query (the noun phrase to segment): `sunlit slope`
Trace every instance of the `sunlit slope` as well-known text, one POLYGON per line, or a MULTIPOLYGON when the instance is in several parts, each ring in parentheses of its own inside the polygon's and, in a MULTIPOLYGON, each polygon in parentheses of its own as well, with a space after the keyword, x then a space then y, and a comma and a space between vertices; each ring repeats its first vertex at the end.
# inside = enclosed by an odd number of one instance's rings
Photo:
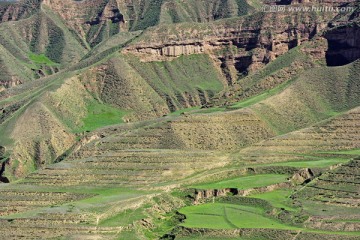
POLYGON ((142 120, 161 116, 173 111, 189 107, 200 106, 209 101, 211 97, 223 89, 224 86, 222 80, 217 71, 213 68, 211 60, 208 55, 186 56, 166 62, 143 63, 138 58, 131 56, 125 56, 121 54, 117 54, 106 62, 93 68, 85 74, 83 79, 90 91, 94 93, 103 101, 118 107, 129 111, 128 117, 129 121, 142 120))
POLYGON ((253 110, 263 117, 264 120, 270 123, 278 133, 284 133, 317 123, 317 122, 359 106, 360 102, 359 91, 360 85, 359 80, 359 62, 355 62, 345 66, 333 68, 327 67, 311 69, 298 77, 293 84, 278 94, 250 107, 253 110))

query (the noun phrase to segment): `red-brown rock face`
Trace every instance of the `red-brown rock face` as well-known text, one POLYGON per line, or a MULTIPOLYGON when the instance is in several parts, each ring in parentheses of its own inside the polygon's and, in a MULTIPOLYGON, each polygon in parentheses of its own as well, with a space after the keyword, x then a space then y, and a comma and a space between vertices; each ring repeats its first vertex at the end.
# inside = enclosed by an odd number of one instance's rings
POLYGON ((217 65, 223 70, 229 84, 234 82, 239 74, 247 74, 248 72, 256 70, 293 48, 312 38, 320 31, 326 27, 326 23, 332 18, 333 13, 325 13, 319 17, 312 14, 304 13, 291 14, 283 13, 261 13, 248 17, 235 20, 225 20, 209 24, 205 27, 201 24, 189 26, 185 25, 186 24, 173 27, 161 26, 146 33, 136 42, 125 49, 125 52, 137 55, 144 61, 165 60, 184 55, 203 53, 207 53, 213 56, 213 59, 217 61, 217 65))

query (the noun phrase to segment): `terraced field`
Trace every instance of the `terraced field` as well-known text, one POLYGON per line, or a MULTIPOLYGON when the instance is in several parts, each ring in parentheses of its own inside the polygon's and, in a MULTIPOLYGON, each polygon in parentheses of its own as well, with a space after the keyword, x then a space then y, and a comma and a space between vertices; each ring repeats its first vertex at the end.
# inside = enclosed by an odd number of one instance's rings
POLYGON ((247 149, 241 150, 241 155, 243 160, 251 160, 257 157, 252 153, 258 152, 259 158, 256 159, 259 161, 266 161, 266 159, 271 157, 275 159, 277 154, 280 160, 287 157, 282 153, 295 153, 302 154, 338 150, 336 151, 341 151, 359 148, 359 140, 360 142, 357 123, 359 119, 359 109, 357 108, 338 117, 335 117, 313 127, 294 132, 270 139, 255 145, 247 149), (259 156, 266 156, 264 159, 259 156))
POLYGON ((185 149, 190 150, 227 150, 237 148, 268 137, 273 134, 266 124, 259 119, 250 111, 244 111, 234 112, 223 114, 216 114, 187 116, 165 122, 163 121, 159 124, 153 124, 137 130, 129 132, 118 138, 110 138, 103 141, 98 148, 110 149, 155 148, 185 149), (216 135, 212 134, 216 131, 216 135))
POLYGON ((342 205, 352 207, 359 207, 359 186, 358 188, 359 180, 359 167, 358 169, 359 159, 355 159, 345 164, 343 164, 339 167, 322 175, 310 184, 307 185, 306 188, 298 192, 298 196, 301 196, 306 199, 311 200, 331 203, 337 205, 342 205))
MULTIPOLYGON (((65 190, 57 193, 53 192, 55 189, 48 188, 48 191, 41 190, 36 192, 36 194, 23 192, 19 193, 18 189, 14 191, 9 189, 7 192, 17 197, 22 196, 23 200, 21 204, 27 208, 32 210, 23 214, 24 208, 17 202, 13 203, 13 213, 17 212, 17 214, 13 214, 1 219, 2 223, 0 229, 2 236, 12 239, 24 238, 33 239, 45 238, 49 239, 63 237, 76 239, 80 238, 85 239, 95 236, 107 238, 115 236, 127 225, 112 227, 101 227, 96 225, 102 218, 111 216, 126 209, 130 209, 146 200, 147 196, 137 193, 129 193, 125 190, 121 191, 108 191, 108 193, 98 190, 85 190, 74 189, 69 191, 86 192, 93 192, 93 194, 77 194, 73 193, 73 196, 65 190), (112 205, 111 211, 100 205, 106 206, 109 200, 108 194, 112 195, 110 199, 113 204, 120 204, 117 209, 112 205), (69 204, 62 205, 65 196, 69 196, 66 200, 69 204), (50 198, 50 202, 44 203, 44 198, 50 198), (90 198, 86 201, 77 201, 84 198, 90 198), (88 197, 98 195, 98 197, 91 198, 88 197), (52 207, 46 207, 50 203, 52 207), (41 200, 37 199, 37 195, 41 200)), ((8 199, 3 199, 7 206, 11 206, 8 199)))
POLYGON ((147 150, 122 150, 116 151, 112 150, 102 154, 97 154, 97 150, 91 153, 91 157, 87 158, 61 162, 29 175, 21 183, 26 184, 52 185, 63 186, 76 186, 81 185, 123 187, 130 186, 137 187, 148 186, 156 183, 159 184, 165 181, 180 179, 195 173, 200 170, 204 170, 222 166, 226 163, 226 159, 219 153, 207 151, 199 152, 172 150, 157 150, 153 149, 147 150))
MULTIPOLYGON (((20 235, 9 234, 5 236, 16 238, 21 235, 30 236, 35 238, 67 236, 67 232, 72 232, 75 239, 78 237, 85 238, 96 235, 105 239, 111 236, 125 236, 128 232, 128 225, 119 225, 124 209, 145 204, 147 195, 141 192, 130 195, 128 200, 123 198, 126 191, 112 192, 108 190, 128 187, 146 189, 152 186, 156 195, 159 190, 173 188, 175 183, 183 181, 197 181, 205 175, 218 172, 224 176, 223 169, 224 164, 229 163, 230 156, 224 159, 224 153, 212 151, 199 151, 175 149, 162 149, 140 148, 130 150, 123 147, 114 145, 117 141, 123 139, 122 132, 93 141, 71 155, 69 159, 35 172, 16 184, 10 185, 9 189, 2 189, 2 206, 4 210, 1 231, 6 231, 10 228, 20 235), (115 208, 119 201, 124 203, 115 208), (102 187, 106 192, 96 190, 102 187), (120 220, 114 220, 118 214, 120 220)), ((223 229, 232 228, 248 228, 258 227, 263 230, 267 228, 299 231, 299 227, 295 225, 288 226, 283 224, 282 219, 267 215, 266 211, 241 203, 219 203, 218 207, 222 209, 218 216, 211 217, 205 222, 196 219, 203 219, 204 215, 198 215, 198 211, 202 212, 201 207, 204 206, 204 214, 210 214, 217 209, 212 205, 199 205, 199 211, 195 206, 181 213, 189 215, 183 226, 187 228, 219 228, 223 229), (244 217, 248 220, 254 218, 254 222, 243 221, 244 217), (225 213, 231 220, 227 221, 224 217, 225 213)), ((234 183, 248 187, 260 187, 279 182, 286 181, 286 175, 255 175, 251 177, 241 177, 234 183), (274 176, 274 182, 267 176, 274 176), (256 184, 261 178, 263 182, 256 184)), ((283 208, 290 211, 299 212, 300 207, 279 196, 288 197, 288 194, 280 195, 275 191, 271 197, 266 197, 265 193, 253 196, 268 201, 269 206, 273 206, 277 209, 283 208)), ((330 166, 345 161, 342 154, 340 159, 330 158, 327 163, 325 158, 313 166, 325 169, 330 166)), ((312 206, 301 190, 293 195, 304 204, 304 210, 311 211, 307 206, 312 206)), ((212 183, 204 186, 217 188, 222 187, 237 187, 227 181, 222 180, 218 183, 212 183)), ((133 221, 137 222, 147 218, 147 211, 143 210, 134 216, 133 221)), ((283 162, 283 166, 301 167, 307 162, 297 161, 283 162)), ((341 231, 355 226, 352 218, 341 231)), ((311 218, 312 224, 318 224, 318 218, 316 214, 311 218)), ((282 163, 270 164, 270 168, 281 167, 282 163)), ((321 182, 326 175, 321 175, 316 182, 321 182)), ((335 210, 329 207, 326 213, 331 214, 335 210)), ((357 195, 348 195, 350 200, 357 195)), ((344 211, 341 207, 335 211, 344 211)), ((315 191, 322 196, 321 191, 315 191)), ((338 172, 340 168, 332 171, 338 172)), ((323 230, 322 226, 316 228, 323 230)), ((291 193, 291 189, 285 193, 291 193)), ((305 193, 310 194, 310 190, 305 193)))

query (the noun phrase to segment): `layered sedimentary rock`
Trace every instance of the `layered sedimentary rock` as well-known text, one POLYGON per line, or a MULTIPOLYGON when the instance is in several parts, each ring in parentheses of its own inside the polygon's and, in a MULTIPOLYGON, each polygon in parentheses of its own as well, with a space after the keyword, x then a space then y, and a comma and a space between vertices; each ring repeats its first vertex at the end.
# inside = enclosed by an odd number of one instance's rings
POLYGON ((203 53, 205 50, 204 46, 200 43, 192 43, 188 44, 184 43, 185 44, 175 45, 166 45, 159 47, 151 48, 140 48, 137 50, 139 53, 152 54, 150 55, 160 56, 173 57, 177 57, 181 55, 186 55, 203 53))
POLYGON ((168 26, 168 25, 161 26, 146 32, 136 41, 127 47, 123 52, 134 54, 140 57, 141 61, 157 61, 170 60, 175 57, 185 55, 206 53, 211 55, 217 67, 223 74, 229 84, 232 85, 238 78, 262 67, 291 49, 311 39, 326 27, 326 22, 332 18, 333 13, 322 13, 318 15, 306 13, 278 14, 280 13, 259 13, 247 17, 236 19, 224 20, 205 25, 201 24, 193 25, 185 24, 168 26))

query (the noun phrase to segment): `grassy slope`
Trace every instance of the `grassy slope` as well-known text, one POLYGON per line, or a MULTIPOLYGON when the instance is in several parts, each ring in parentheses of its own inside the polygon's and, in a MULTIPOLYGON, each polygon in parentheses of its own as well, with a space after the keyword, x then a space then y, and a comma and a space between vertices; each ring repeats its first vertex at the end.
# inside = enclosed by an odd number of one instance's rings
POLYGON ((177 110, 178 109, 191 106, 191 105, 184 105, 184 100, 187 101, 193 106, 200 105, 199 92, 205 93, 209 96, 211 96, 223 89, 221 78, 214 68, 210 59, 207 55, 203 54, 199 55, 183 56, 169 62, 161 62, 141 63, 137 58, 130 56, 127 57, 130 64, 140 75, 156 92, 162 96, 166 96, 171 99, 177 110), (186 98, 186 94, 193 96, 193 99, 184 99, 178 98, 182 96, 186 98))
POLYGON ((291 65, 296 62, 303 63, 309 60, 307 56, 301 52, 299 48, 294 48, 272 61, 263 68, 244 78, 239 81, 239 87, 243 90, 234 95, 244 99, 243 100, 236 102, 228 107, 233 109, 247 107, 263 100, 277 94, 282 91, 292 83, 296 79, 289 76, 282 83, 278 84, 271 83, 269 77, 276 76, 284 77, 284 73, 281 72, 286 68, 291 68, 291 65), (264 82, 270 84, 270 86, 263 86, 264 82))
POLYGON ((269 122, 278 133, 286 133, 304 127, 309 126, 324 119, 334 116, 358 106, 360 97, 358 92, 359 86, 353 75, 352 71, 357 71, 359 63, 354 63, 345 66, 333 68, 325 67, 310 70, 300 76, 296 81, 283 91, 263 101, 249 107, 256 112, 267 122, 269 122))
MULTIPOLYGON (((44 103, 44 106, 51 114, 52 121, 59 122, 63 131, 71 135, 74 133, 91 130, 111 124, 123 123, 122 117, 126 114, 124 111, 102 102, 90 95, 84 87, 78 84, 72 84, 79 81, 75 79, 70 80, 78 71, 71 72, 58 74, 51 77, 43 78, 39 81, 29 82, 9 91, 12 96, 5 98, 2 104, 7 105, 13 103, 20 102, 23 106, 22 99, 26 99, 29 104, 22 107, 3 123, 0 128, 1 135, 0 139, 1 145, 6 146, 8 151, 13 152, 16 156, 14 161, 20 158, 27 159, 28 164, 34 161, 32 154, 24 156, 25 146, 30 148, 26 151, 33 152, 31 144, 24 145, 20 137, 12 136, 12 129, 25 127, 24 132, 32 131, 24 125, 19 127, 19 118, 26 116, 26 110, 30 104, 40 102, 44 103), (19 149, 20 144, 24 146, 24 149, 19 149), (62 86, 66 89, 61 90, 62 86)), ((39 54, 29 53, 24 50, 19 51, 27 58, 30 63, 26 65, 36 69, 39 65, 55 66, 59 65, 52 61, 44 54, 39 54)), ((50 143, 48 136, 44 136, 44 138, 35 140, 50 146, 50 148, 41 150, 46 154, 53 151, 54 143, 50 143)), ((132 35, 124 39, 118 40, 110 46, 118 47, 123 41, 127 41, 136 35, 132 35)), ((19 176, 34 170, 33 165, 30 169, 23 168, 21 173, 16 174, 19 176)), ((97 64, 102 58, 94 59, 90 58, 90 63, 97 64)), ((50 162, 54 160, 55 155, 49 156, 48 154, 46 162, 50 162)), ((29 133, 28 140, 38 137, 29 133)), ((104 50, 99 49, 98 56, 108 49, 106 48, 102 49, 104 50)), ((22 168, 19 164, 14 162, 15 166, 22 168)), ((12 69, 19 69, 19 67, 12 66, 12 69)), ((40 129, 32 129, 37 132, 40 129)), ((70 143, 67 140, 66 147, 70 143)), ((84 72, 87 68, 79 71, 84 72)), ((61 148, 63 152, 67 149, 61 148)), ((86 65, 82 67, 87 67, 90 65, 86 65)), ((26 45, 22 45, 26 49, 26 45)), ((50 139, 55 139, 51 136, 50 139)))
POLYGON ((289 211, 295 211, 293 210, 297 209, 292 206, 291 205, 291 200, 288 198, 291 196, 292 192, 292 190, 288 189, 279 189, 274 191, 262 193, 251 195, 251 197, 256 198, 257 198, 268 201, 271 205, 277 208, 283 208, 289 211))
POLYGON ((123 123, 123 119, 122 118, 126 115, 127 111, 122 111, 117 108, 101 103, 95 102, 95 101, 91 103, 90 103, 87 108, 87 116, 83 119, 84 124, 80 129, 80 131, 91 131, 101 127, 112 125, 116 124, 123 123))
POLYGON ((123 122, 122 118, 126 113, 126 112, 107 104, 100 102, 89 93, 84 87, 80 79, 76 77, 74 77, 65 81, 63 85, 55 91, 42 98, 41 100, 55 115, 59 119, 69 128, 69 130, 76 133, 86 131, 91 131, 96 129, 102 127, 114 124, 118 124, 123 122))
POLYGON ((24 82, 29 81, 34 77, 34 73, 32 72, 30 67, 28 65, 24 64, 16 58, 2 45, 0 45, 0 51, 1 55, 0 59, 1 65, 0 80, 5 82, 11 81, 13 77, 24 82))
POLYGON ((222 1, 218 0, 212 1, 205 1, 189 0, 184 2, 173 0, 162 5, 160 19, 160 24, 166 24, 184 22, 204 22, 233 17, 245 15, 252 11, 253 7, 248 4, 245 0, 230 0, 222 1))
POLYGON ((222 1, 224 0, 205 1, 189 0, 185 2, 174 0, 167 1, 161 0, 152 0, 148 1, 133 2, 132 7, 128 8, 127 13, 130 20, 129 27, 132 30, 141 30, 160 24, 167 24, 183 22, 206 22, 224 18, 228 18, 245 15, 252 11, 255 9, 244 0, 230 0, 222 1))

